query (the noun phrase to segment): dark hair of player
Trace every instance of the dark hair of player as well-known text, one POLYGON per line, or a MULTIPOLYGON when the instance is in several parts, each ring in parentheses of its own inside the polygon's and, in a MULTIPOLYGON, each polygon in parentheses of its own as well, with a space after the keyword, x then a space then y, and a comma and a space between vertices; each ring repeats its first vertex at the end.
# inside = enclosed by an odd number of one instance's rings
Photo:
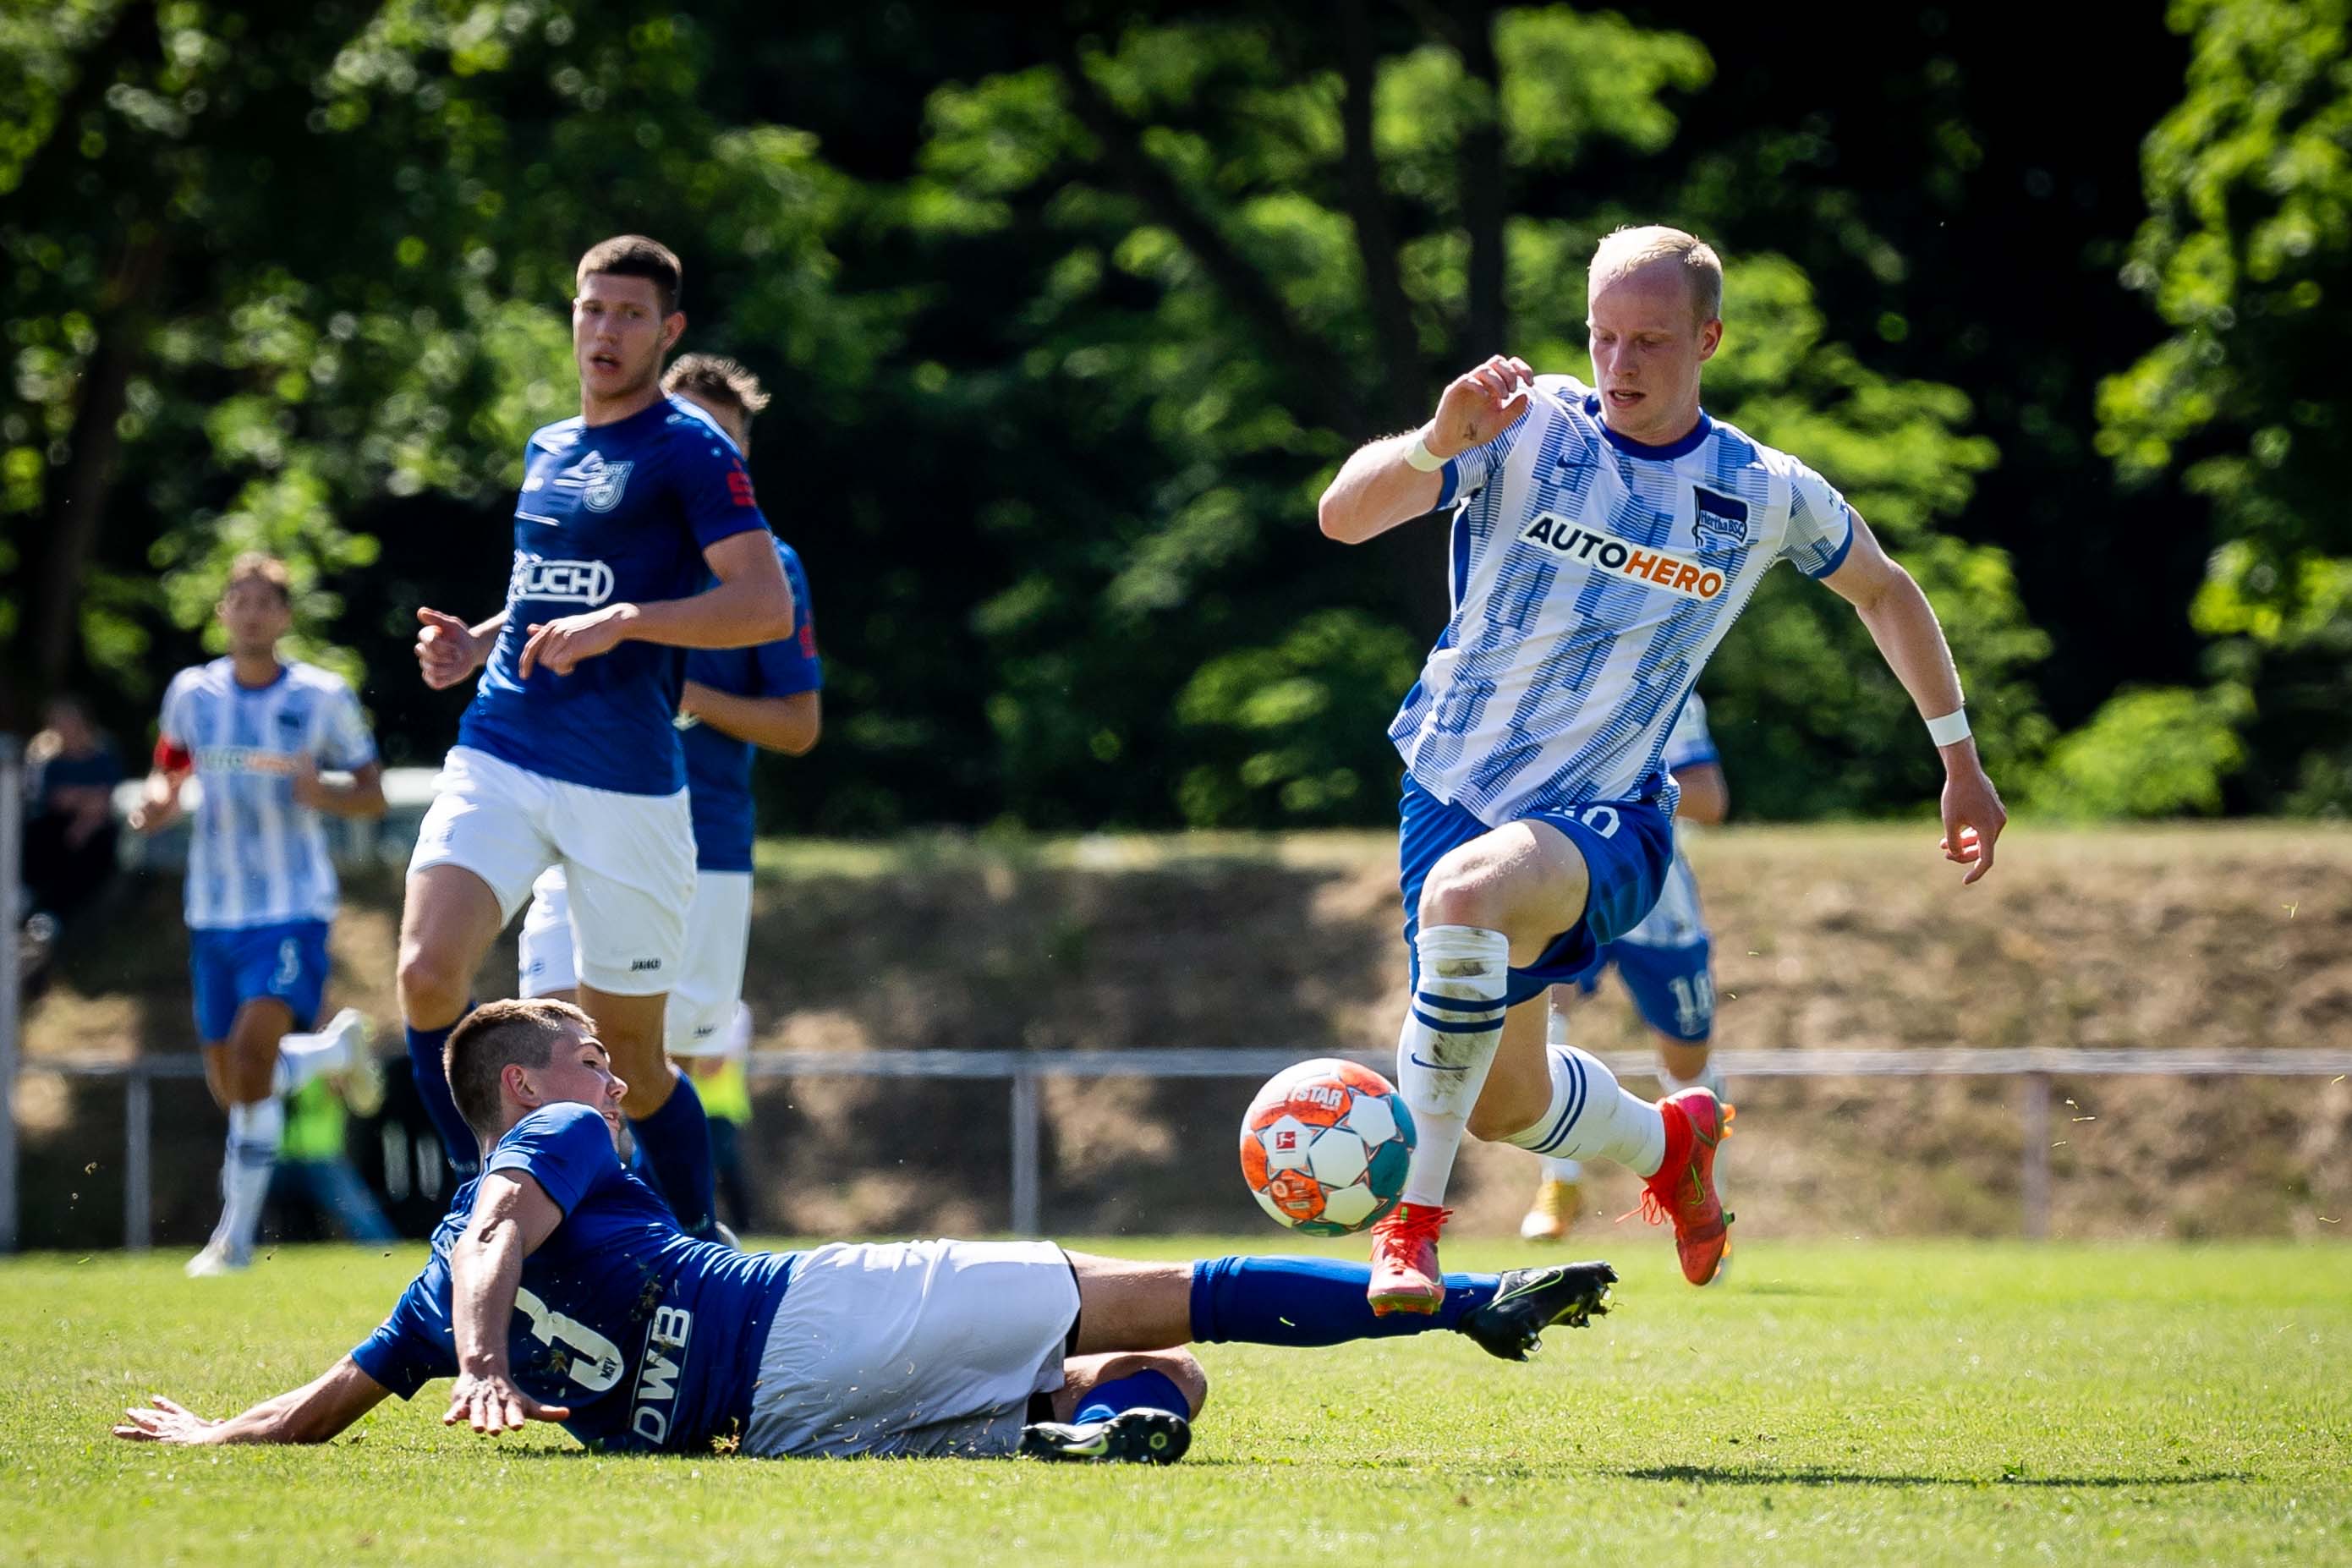
POLYGON ((740 409, 748 418, 763 411, 771 402, 757 375, 732 357, 690 352, 673 362, 663 376, 664 392, 688 395, 701 401, 720 403, 740 409))
POLYGON ((506 1066, 517 1065, 534 1069, 546 1068, 557 1045, 573 1034, 590 1036, 593 1026, 586 1014, 572 1005, 547 998, 495 1000, 477 1007, 453 1030, 444 1047, 444 1065, 455 1103, 469 1128, 485 1140, 496 1139, 502 1130, 499 1125, 499 1082, 506 1066))
POLYGON ((682 289, 682 265, 675 253, 657 241, 639 235, 622 235, 596 244, 582 257, 576 271, 575 287, 583 286, 590 275, 600 274, 646 279, 655 284, 664 317, 677 311, 682 289))
POLYGON ((249 551, 239 554, 233 561, 224 585, 224 595, 245 582, 258 582, 274 590, 285 605, 291 605, 291 580, 288 566, 278 558, 262 552, 249 551))

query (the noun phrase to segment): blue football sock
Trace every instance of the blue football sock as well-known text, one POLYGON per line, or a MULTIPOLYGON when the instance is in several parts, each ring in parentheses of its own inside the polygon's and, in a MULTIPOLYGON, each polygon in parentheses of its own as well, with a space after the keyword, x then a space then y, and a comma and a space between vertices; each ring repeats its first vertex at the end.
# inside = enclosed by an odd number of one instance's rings
POLYGON ((1126 1410, 1142 1408, 1168 1411, 1180 1415, 1190 1415, 1190 1403, 1176 1384, 1161 1372, 1148 1368, 1097 1385, 1087 1394, 1073 1418, 1074 1423, 1082 1424, 1108 1419, 1126 1410))
POLYGON ((1369 1265, 1299 1257, 1225 1257, 1195 1263, 1191 1289, 1192 1338, 1200 1342, 1251 1342, 1297 1347, 1328 1346, 1368 1338, 1402 1336, 1456 1328, 1463 1316, 1491 1300, 1500 1286, 1494 1274, 1446 1274, 1445 1297, 1435 1313, 1375 1315, 1366 1300, 1369 1265))
POLYGON ((443 1051, 449 1036, 473 1005, 470 1001, 466 1011, 447 1025, 435 1029, 420 1029, 412 1026, 405 1029, 406 1045, 416 1092, 443 1144, 445 1155, 461 1184, 479 1173, 480 1155, 478 1140, 456 1107, 447 1079, 443 1051))
POLYGON ((685 1232, 699 1240, 718 1240, 715 1210, 715 1176, 708 1120, 698 1093, 686 1075, 675 1074, 671 1096, 657 1111, 644 1119, 631 1118, 629 1122, 646 1163, 656 1178, 655 1183, 685 1232))

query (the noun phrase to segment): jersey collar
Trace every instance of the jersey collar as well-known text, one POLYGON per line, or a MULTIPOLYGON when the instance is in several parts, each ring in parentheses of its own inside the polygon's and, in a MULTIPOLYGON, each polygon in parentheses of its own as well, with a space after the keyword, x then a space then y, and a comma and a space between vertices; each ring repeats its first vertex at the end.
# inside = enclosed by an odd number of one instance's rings
POLYGON ((1584 401, 1585 411, 1599 426, 1605 438, 1613 446, 1631 456, 1654 460, 1667 460, 1680 458, 1696 449, 1712 434, 1713 421, 1702 407, 1694 428, 1675 441, 1661 445, 1645 444, 1619 433, 1608 426, 1601 413, 1600 395, 1592 391, 1584 401))

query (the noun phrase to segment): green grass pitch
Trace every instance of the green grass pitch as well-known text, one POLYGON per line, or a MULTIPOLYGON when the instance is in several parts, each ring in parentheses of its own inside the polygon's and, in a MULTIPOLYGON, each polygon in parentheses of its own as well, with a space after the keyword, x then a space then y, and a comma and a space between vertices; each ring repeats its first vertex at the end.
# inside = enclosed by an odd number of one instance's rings
MULTIPOLYGON (((762 1463, 725 1458, 597 1458, 551 1429, 501 1447, 441 1429, 432 1394, 385 1407, 329 1449, 162 1449, 106 1436, 118 1407, 159 1391, 215 1415, 305 1379, 371 1329, 417 1262, 418 1250, 289 1249, 234 1280, 184 1281, 176 1256, 45 1258, 0 1264, 0 1563, 815 1563, 1006 1562, 1535 1564, 2352 1562, 2352 1250, 2339 1246, 2147 1247, 1751 1244, 1725 1284, 1702 1294, 1680 1283, 1664 1236, 1632 1226, 1583 1238, 1574 1254, 1611 1256, 1624 1272, 1617 1312, 1587 1332, 1556 1331, 1534 1365, 1496 1363, 1452 1335, 1318 1352, 1212 1345, 1203 1352, 1214 1385, 1190 1460, 1168 1471, 972 1462, 762 1463)), ((1129 1255, 1190 1256, 1282 1244, 1265 1235, 1243 1240, 1094 1244, 1129 1255)), ((1464 1242, 1447 1250, 1454 1267, 1501 1266, 1522 1249, 1464 1242)))

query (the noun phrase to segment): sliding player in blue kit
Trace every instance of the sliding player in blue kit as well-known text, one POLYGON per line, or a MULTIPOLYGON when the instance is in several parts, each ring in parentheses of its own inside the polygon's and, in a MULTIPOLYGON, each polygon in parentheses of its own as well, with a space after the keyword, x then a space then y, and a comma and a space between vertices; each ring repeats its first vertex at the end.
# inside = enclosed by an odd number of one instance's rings
POLYGON ((407 1398, 436 1378, 457 1379, 443 1421, 494 1434, 554 1420, 591 1448, 784 1457, 946 1456, 1170 1462, 1186 1451, 1207 1381, 1187 1342, 1243 1342, 1299 1347, 1450 1330, 1505 1360, 1523 1360, 1543 1329, 1601 1313, 1614 1273, 1602 1262, 1444 1278, 1445 1298, 1433 1314, 1379 1317, 1367 1303, 1365 1266, 1308 1258, 1226 1258, 1195 1263, 1137 1263, 1066 1252, 1050 1243, 927 1242, 752 1254, 688 1238, 618 1156, 625 1089, 580 1010, 542 1000, 490 1002, 449 1036, 446 1076, 484 1152, 484 1173, 462 1189, 432 1240, 432 1257, 378 1331, 318 1378, 226 1420, 205 1419, 159 1395, 113 1428, 119 1437, 180 1444, 320 1443, 342 1431, 391 1394, 407 1398))
POLYGON ((577 268, 572 338, 583 413, 532 435, 513 521, 514 554, 505 611, 477 627, 436 609, 419 609, 418 658, 426 683, 443 689, 482 670, 411 859, 400 942, 399 991, 417 1087, 463 1176, 473 1143, 438 1079, 445 1041, 467 1007, 480 962, 549 866, 563 866, 579 936, 579 995, 632 1086, 624 1108, 656 1177, 669 1191, 709 1189, 708 1122, 663 1056, 666 1003, 683 960, 696 866, 683 759, 675 724, 688 648, 737 648, 782 638, 793 630, 792 591, 740 456, 709 420, 667 397, 659 383, 662 361, 684 330, 678 258, 654 240, 625 235, 591 247, 577 268))

